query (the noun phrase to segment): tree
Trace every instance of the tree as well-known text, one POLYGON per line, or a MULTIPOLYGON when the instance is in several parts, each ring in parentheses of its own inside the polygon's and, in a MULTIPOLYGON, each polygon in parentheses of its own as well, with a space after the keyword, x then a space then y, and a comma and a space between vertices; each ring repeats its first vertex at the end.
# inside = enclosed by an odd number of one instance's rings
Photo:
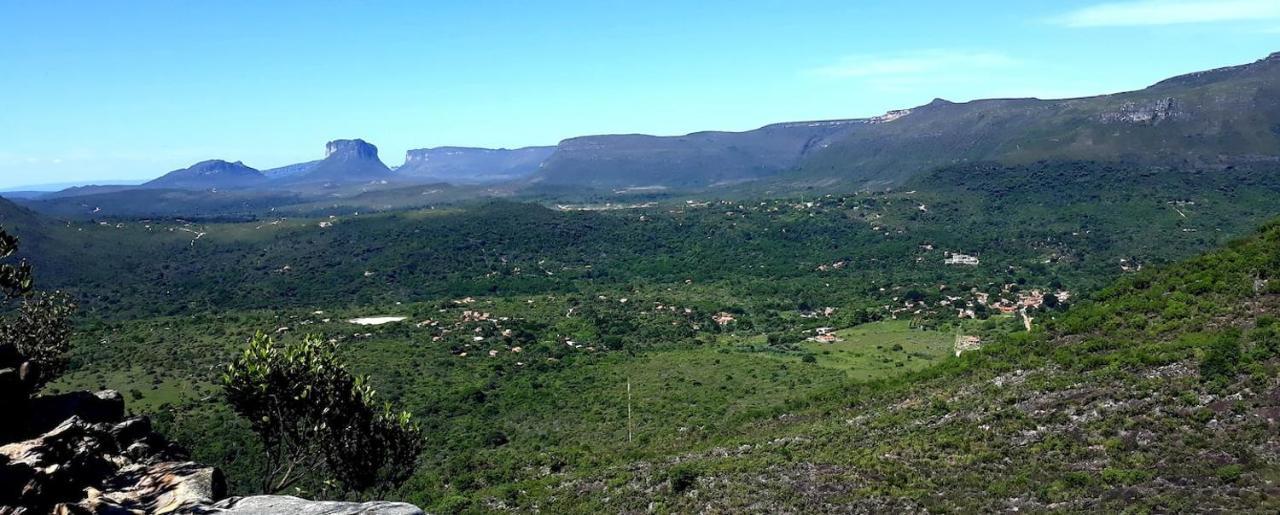
POLYGON ((336 482, 350 491, 397 485, 409 477, 422 447, 421 428, 407 412, 393 412, 388 404, 378 404, 366 377, 352 375, 336 356, 336 344, 311 336, 280 346, 260 332, 236 360, 228 366, 223 378, 225 394, 231 407, 247 420, 264 445, 265 467, 261 485, 263 492, 276 493, 284 490, 306 477, 336 482))
MULTIPOLYGON (((17 263, 0 263, 0 313, 3 317, 0 327, 0 373, 7 369, 18 378, 19 392, 3 392, 12 400, 26 397, 63 372, 68 362, 66 355, 69 345, 71 331, 70 316, 75 307, 66 296, 56 292, 50 293, 34 291, 34 281, 31 266, 24 260, 17 263)), ((10 261, 18 249, 18 240, 0 227, 0 261, 10 261)))
POLYGON ((1043 296, 1043 305, 1047 308, 1051 309, 1059 306, 1060 302, 1059 298, 1055 294, 1051 293, 1048 293, 1043 296))

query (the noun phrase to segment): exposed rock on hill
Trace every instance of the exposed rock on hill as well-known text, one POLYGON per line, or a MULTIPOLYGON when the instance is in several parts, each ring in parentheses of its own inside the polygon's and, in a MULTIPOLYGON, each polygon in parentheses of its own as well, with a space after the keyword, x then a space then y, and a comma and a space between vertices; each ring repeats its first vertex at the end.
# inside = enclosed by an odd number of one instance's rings
POLYGON ((377 147, 360 139, 330 141, 326 145, 325 158, 304 172, 286 179, 290 182, 303 183, 357 183, 388 180, 394 178, 393 172, 379 159, 377 147))
POLYGON ((235 497, 219 502, 214 505, 218 513, 233 515, 244 515, 289 513, 301 515, 422 515, 422 511, 411 504, 379 501, 362 503, 322 501, 310 501, 290 496, 255 496, 245 498, 235 497))
POLYGON ((186 452, 154 431, 147 417, 125 418, 124 398, 113 390, 27 397, 33 385, 39 384, 40 372, 33 361, 26 361, 9 345, 0 346, 0 411, 8 415, 0 430, 0 514, 114 514, 221 513, 421 515, 421 511, 411 505, 385 502, 357 503, 314 502, 292 497, 263 496, 222 500, 227 494, 226 480, 220 470, 187 460, 186 452))

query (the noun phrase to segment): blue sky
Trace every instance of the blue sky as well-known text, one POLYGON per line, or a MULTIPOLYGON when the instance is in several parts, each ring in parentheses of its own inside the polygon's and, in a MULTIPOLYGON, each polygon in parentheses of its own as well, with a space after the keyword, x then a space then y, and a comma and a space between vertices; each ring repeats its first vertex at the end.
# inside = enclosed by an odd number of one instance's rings
POLYGON ((379 146, 385 163, 399 165, 406 149, 446 145, 509 147, 550 144, 575 135, 627 132, 678 134, 702 129, 744 130, 779 121, 869 116, 942 98, 955 101, 1004 96, 1066 97, 1137 89, 1174 74, 1253 61, 1280 49, 1280 0, 1004 1, 661 1, 299 1, 121 1, 0 0, 0 186, 106 179, 150 178, 205 158, 223 158, 265 168, 319 158, 327 139, 361 137, 379 146))

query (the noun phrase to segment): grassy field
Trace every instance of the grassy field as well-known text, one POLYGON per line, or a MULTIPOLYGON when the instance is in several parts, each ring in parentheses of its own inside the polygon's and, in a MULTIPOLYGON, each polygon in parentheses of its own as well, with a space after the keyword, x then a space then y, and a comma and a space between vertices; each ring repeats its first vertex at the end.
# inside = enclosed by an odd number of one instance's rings
POLYGON ((908 371, 919 370, 937 363, 951 355, 955 336, 942 332, 910 328, 910 321, 893 320, 866 324, 833 332, 842 341, 830 343, 807 341, 799 346, 814 356, 818 365, 842 370, 856 380, 871 380, 889 377, 908 371))

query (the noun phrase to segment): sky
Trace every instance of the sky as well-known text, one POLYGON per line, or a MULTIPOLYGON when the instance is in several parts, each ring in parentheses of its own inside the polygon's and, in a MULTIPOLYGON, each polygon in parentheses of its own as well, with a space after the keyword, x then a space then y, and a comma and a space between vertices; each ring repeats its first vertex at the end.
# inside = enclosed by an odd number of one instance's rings
POLYGON ((326 140, 360 137, 378 146, 384 163, 399 165, 407 149, 449 145, 492 147, 552 145, 567 137, 609 133, 681 134, 701 130, 748 130, 773 122, 870 116, 943 98, 954 101, 996 97, 1060 98, 1134 90, 1176 74, 1254 61, 1280 49, 1280 0, 964 0, 833 0, 455 1, 120 1, 0 0, 0 188, 37 184, 149 179, 204 159, 240 160, 261 169, 321 158, 326 140))

